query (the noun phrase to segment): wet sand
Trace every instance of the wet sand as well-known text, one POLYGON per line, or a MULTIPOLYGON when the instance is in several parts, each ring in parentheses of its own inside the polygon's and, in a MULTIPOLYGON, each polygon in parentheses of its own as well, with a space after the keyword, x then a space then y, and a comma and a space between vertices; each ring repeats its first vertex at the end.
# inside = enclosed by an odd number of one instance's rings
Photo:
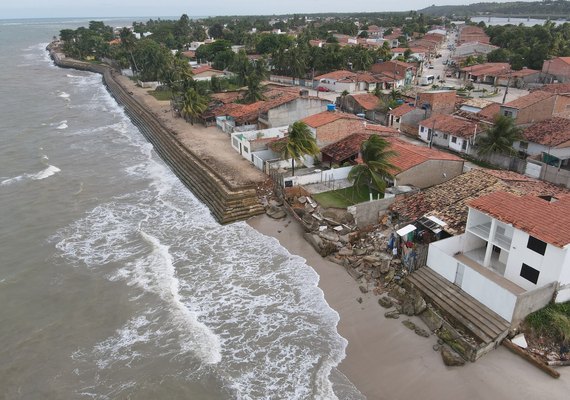
MULTIPOLYGON (((431 348, 438 341, 435 335, 425 338, 418 336, 400 323, 409 317, 401 316, 399 320, 386 319, 383 315, 385 310, 377 304, 378 297, 371 293, 361 294, 357 284, 342 267, 323 258, 303 239, 301 226, 289 217, 278 222, 264 215, 249 220, 248 224, 263 234, 274 237, 291 253, 305 258, 307 262, 320 276, 319 287, 323 290, 327 303, 340 314, 338 332, 348 340, 346 355, 339 368, 358 389, 370 400, 403 400, 419 398, 423 400, 462 399, 472 400, 517 399, 563 399, 568 397, 570 392, 570 368, 560 368, 561 378, 555 380, 501 346, 496 350, 484 356, 475 363, 469 363, 462 367, 446 367, 443 363, 440 354, 431 348), (362 305, 355 300, 362 296, 362 305)), ((426 326, 415 316, 412 321, 422 327, 426 326)))

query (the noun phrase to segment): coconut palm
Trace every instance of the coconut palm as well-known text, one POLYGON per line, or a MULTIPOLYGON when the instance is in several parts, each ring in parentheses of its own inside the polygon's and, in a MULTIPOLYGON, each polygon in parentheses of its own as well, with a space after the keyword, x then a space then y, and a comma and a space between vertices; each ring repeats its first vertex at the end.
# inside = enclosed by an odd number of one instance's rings
POLYGON ((288 135, 285 140, 277 142, 275 149, 286 159, 291 159, 292 165, 292 174, 294 177, 295 169, 295 161, 301 162, 301 158, 306 155, 316 156, 320 151, 312 134, 308 126, 303 121, 297 121, 290 126, 288 130, 288 135))
POLYGON ((194 124, 196 118, 208 109, 208 98, 205 96, 199 94, 195 88, 190 88, 181 96, 180 105, 180 109, 181 113, 185 118, 189 117, 192 125, 194 124))
POLYGON ((255 74, 253 73, 246 77, 247 90, 243 98, 243 100, 246 104, 250 104, 260 100, 264 100, 263 91, 263 87, 261 84, 261 79, 255 74))
POLYGON ((348 179, 356 189, 364 188, 373 189, 379 192, 384 192, 387 179, 393 179, 392 172, 399 169, 390 162, 390 158, 396 155, 395 151, 389 150, 390 143, 376 134, 372 134, 367 140, 362 143, 360 151, 363 163, 354 166, 349 172, 348 179))
POLYGON ((521 129, 515 126, 514 120, 510 117, 498 115, 495 119, 494 125, 486 130, 485 133, 477 137, 476 141, 478 155, 487 156, 495 153, 512 154, 516 151, 512 148, 513 142, 522 139, 522 133, 521 129))

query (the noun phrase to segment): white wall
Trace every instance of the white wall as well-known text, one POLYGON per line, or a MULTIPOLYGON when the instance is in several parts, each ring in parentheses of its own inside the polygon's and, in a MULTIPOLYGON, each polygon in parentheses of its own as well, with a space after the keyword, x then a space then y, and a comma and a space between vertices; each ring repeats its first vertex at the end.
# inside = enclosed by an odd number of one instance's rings
POLYGON ((305 185, 324 182, 332 181, 342 179, 346 179, 352 167, 352 166, 348 167, 345 167, 327 170, 310 174, 300 176, 288 177, 283 180, 288 181, 292 181, 294 186, 301 185, 305 185))
MULTIPOLYGON (((529 235, 521 230, 515 229, 513 235, 510 253, 504 276, 526 290, 532 290, 552 282, 557 282, 560 278, 562 266, 567 256, 566 251, 548 244, 544 256, 534 251, 527 248, 529 235), (539 275, 537 283, 535 284, 520 276, 522 262, 539 271, 539 275)), ((564 273, 566 277, 566 270, 564 273)))
POLYGON ((540 154, 543 152, 548 152, 549 148, 545 146, 536 143, 530 142, 528 142, 528 148, 526 149, 521 149, 520 146, 520 141, 517 141, 513 143, 513 148, 518 151, 523 151, 530 155, 535 155, 540 154))
POLYGON ((510 322, 516 305, 517 296, 487 278, 469 267, 465 266, 461 288, 480 302, 485 305, 505 319, 510 322))
POLYGON ((459 246, 460 241, 458 235, 447 239, 431 243, 429 246, 427 261, 426 265, 448 281, 454 283, 456 274, 458 262, 450 253, 452 248, 459 246))
POLYGON ((467 139, 457 137, 456 142, 457 143, 452 142, 453 135, 449 135, 449 148, 455 151, 460 152, 468 152, 469 148, 469 144, 467 139), (463 142, 467 142, 467 146, 465 150, 462 148, 463 142))

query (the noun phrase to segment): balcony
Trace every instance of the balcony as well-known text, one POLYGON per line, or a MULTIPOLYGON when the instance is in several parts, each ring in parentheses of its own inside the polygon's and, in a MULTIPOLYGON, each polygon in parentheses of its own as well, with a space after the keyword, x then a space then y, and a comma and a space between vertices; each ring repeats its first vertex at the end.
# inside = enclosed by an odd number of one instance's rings
MULTIPOLYGON (((483 267, 485 258, 486 248, 482 247, 464 253, 463 252, 464 256, 475 262, 479 264, 483 267)), ((491 257, 490 264, 488 268, 489 269, 502 276, 504 276, 506 264, 499 261, 499 254, 493 251, 491 257)))
POLYGON ((489 240, 490 231, 491 227, 491 221, 481 224, 469 227, 468 230, 474 234, 485 240, 489 240))

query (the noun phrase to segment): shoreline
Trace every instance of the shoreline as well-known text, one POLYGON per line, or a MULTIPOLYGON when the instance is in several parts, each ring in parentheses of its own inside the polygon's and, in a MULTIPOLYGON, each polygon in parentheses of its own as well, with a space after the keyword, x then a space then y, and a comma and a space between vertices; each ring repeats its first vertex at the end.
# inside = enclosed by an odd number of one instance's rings
POLYGON ((400 322, 409 319, 419 326, 427 328, 419 318, 402 316, 396 320, 384 318, 385 309, 376 302, 379 297, 369 292, 364 294, 360 292, 358 283, 339 265, 322 258, 302 236, 303 229, 292 216, 279 220, 274 220, 264 214, 247 220, 247 224, 260 233, 277 239, 289 252, 305 259, 307 264, 319 275, 319 285, 329 306, 339 314, 338 333, 348 341, 346 356, 337 367, 361 393, 371 400, 405 400, 414 398, 421 394, 421 398, 427 400, 437 400, 453 398, 471 400, 561 398, 570 391, 570 369, 558 369, 562 376, 555 380, 501 346, 474 363, 468 362, 462 367, 446 367, 443 363, 439 352, 433 351, 432 346, 437 343, 437 337, 433 334, 428 338, 419 337, 400 322), (364 300, 360 305, 356 300, 359 296, 364 300))
POLYGON ((187 123, 183 120, 170 115, 158 101, 154 101, 147 92, 109 66, 102 64, 94 64, 67 58, 59 52, 55 41, 46 46, 55 66, 93 72, 101 74, 105 86, 116 101, 123 107, 126 114, 151 144, 156 152, 188 189, 192 191, 210 210, 219 223, 224 224, 246 219, 265 212, 256 191, 263 185, 261 170, 255 172, 243 168, 246 161, 230 149, 229 138, 187 123))

